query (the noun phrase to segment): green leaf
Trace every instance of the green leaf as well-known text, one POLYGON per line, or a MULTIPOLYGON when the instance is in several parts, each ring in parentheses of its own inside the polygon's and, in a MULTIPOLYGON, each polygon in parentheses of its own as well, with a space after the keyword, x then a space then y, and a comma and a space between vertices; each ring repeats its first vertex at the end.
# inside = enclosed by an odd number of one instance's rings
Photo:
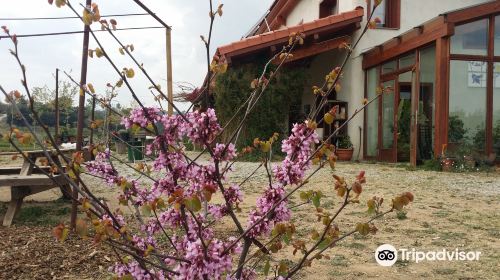
POLYGON ((188 210, 193 211, 191 212, 196 212, 200 210, 201 210, 201 202, 198 197, 195 196, 195 197, 186 200, 185 204, 188 210))
POLYGON ((370 231, 370 227, 368 223, 359 223, 356 225, 356 229, 361 235, 365 236, 368 235, 370 231))
POLYGON ((312 198, 313 205, 317 208, 320 207, 320 201, 321 195, 318 193, 316 193, 312 198))
POLYGON ((326 249, 326 248, 330 245, 331 241, 330 237, 326 237, 318 246, 317 248, 320 250, 326 249))
POLYGON ((133 78, 135 75, 135 73, 133 69, 131 68, 130 68, 126 70, 126 74, 127 78, 133 78))
POLYGON ((143 215, 147 216, 151 216, 151 210, 152 210, 150 205, 146 204, 141 207, 141 212, 142 210, 143 215))
POLYGON ((123 280, 133 280, 134 279, 132 275, 131 274, 127 274, 125 275, 120 279, 123 280))
POLYGON ((286 232, 283 237, 283 240, 287 246, 288 245, 290 244, 291 236, 292 238, 292 233, 290 232, 286 232))
POLYGON ((373 199, 371 199, 367 201, 368 211, 367 209, 368 214, 372 214, 376 212, 375 210, 376 204, 375 200, 373 199))
POLYGON ((310 198, 309 197, 307 193, 302 191, 299 195, 301 200, 306 201, 310 198))
POLYGON ((264 271, 263 272, 266 277, 269 273, 270 269, 270 262, 268 259, 264 267, 264 271))
POLYGON ((283 276, 287 274, 288 269, 288 265, 283 261, 281 261, 278 268, 278 275, 283 276))
POLYGON ((316 240, 320 237, 319 233, 315 230, 313 230, 311 234, 311 238, 312 240, 316 240))

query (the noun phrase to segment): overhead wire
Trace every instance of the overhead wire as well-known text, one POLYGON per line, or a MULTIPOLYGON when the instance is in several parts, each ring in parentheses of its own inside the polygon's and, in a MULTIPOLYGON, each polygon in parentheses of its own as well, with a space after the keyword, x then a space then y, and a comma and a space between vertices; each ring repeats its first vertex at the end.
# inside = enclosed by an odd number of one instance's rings
MULTIPOLYGON (((75 19, 79 19, 79 17, 77 16, 64 16, 62 17, 28 17, 8 18, 0 18, 0 20, 11 21, 22 21, 41 20, 54 20, 75 19)), ((109 17, 116 17, 137 16, 141 16, 150 15, 147 13, 129 13, 125 14, 113 14, 100 16, 104 18, 109 17)))
MULTIPOLYGON (((37 37, 52 36, 65 35, 76 34, 80 34, 84 32, 83 30, 79 31, 72 31, 62 32, 44 33, 24 34, 16 34, 17 39, 18 38, 37 37)), ((133 30, 154 29, 163 29, 166 27, 160 26, 153 26, 149 27, 140 27, 120 28, 116 28, 116 31, 133 30)), ((7 35, 2 35, 1 37, 0 35, 0 39, 5 39, 10 37, 7 35)), ((93 32, 100 32, 105 31, 107 30, 93 30, 93 32)))

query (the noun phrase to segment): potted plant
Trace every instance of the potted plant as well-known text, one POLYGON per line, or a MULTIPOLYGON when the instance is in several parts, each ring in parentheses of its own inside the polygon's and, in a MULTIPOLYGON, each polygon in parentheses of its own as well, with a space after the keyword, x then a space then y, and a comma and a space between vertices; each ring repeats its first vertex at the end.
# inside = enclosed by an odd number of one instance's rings
POLYGON ((449 172, 451 172, 452 171, 455 164, 455 159, 451 157, 446 156, 447 143, 442 145, 442 150, 440 158, 441 168, 442 166, 442 171, 449 172))
POLYGON ((337 144, 336 153, 339 161, 340 160, 345 161, 349 161, 352 159, 353 151, 353 146, 349 136, 347 135, 343 135, 345 136, 340 137, 337 144))

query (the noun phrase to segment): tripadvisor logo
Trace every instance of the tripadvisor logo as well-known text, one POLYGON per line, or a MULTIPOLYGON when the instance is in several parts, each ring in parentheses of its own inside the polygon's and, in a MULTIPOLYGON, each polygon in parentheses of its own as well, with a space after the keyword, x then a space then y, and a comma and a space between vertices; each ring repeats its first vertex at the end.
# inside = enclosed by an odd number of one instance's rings
POLYGON ((478 261, 482 252, 476 251, 462 251, 457 248, 453 250, 443 249, 435 251, 419 251, 414 248, 410 249, 402 248, 398 250, 392 245, 388 244, 383 244, 376 249, 375 254, 375 259, 380 266, 391 266, 395 264, 398 259, 402 261, 412 261, 416 263, 424 261, 478 261))

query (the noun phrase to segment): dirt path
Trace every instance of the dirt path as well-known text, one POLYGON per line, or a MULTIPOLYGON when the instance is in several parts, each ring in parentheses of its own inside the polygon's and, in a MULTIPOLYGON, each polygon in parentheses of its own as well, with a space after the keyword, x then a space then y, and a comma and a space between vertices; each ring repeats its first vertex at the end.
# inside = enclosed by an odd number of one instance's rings
MULTIPOLYGON (((493 275, 500 275, 500 173, 446 173, 426 171, 409 171, 388 165, 368 164, 340 163, 335 173, 353 179, 361 170, 365 170, 368 182, 364 189, 360 205, 351 205, 339 216, 338 223, 341 231, 347 231, 353 228, 356 223, 367 219, 365 200, 375 195, 385 197, 387 202, 392 197, 404 191, 412 191, 415 195, 415 201, 407 211, 398 215, 393 213, 375 223, 379 230, 376 235, 367 237, 355 236, 348 239, 329 251, 330 260, 324 259, 315 261, 312 267, 307 269, 299 275, 296 279, 405 279, 411 277, 418 279, 492 279, 493 275), (375 262, 373 254, 376 248, 383 243, 393 244, 396 248, 405 248, 426 251, 448 249, 446 250, 482 251, 479 261, 412 262, 399 261, 392 267, 381 267, 375 262)), ((313 178, 305 189, 321 190, 326 196, 322 201, 322 207, 332 213, 342 202, 335 196, 330 169, 324 169, 313 178)), ((315 211, 311 204, 294 209, 293 219, 300 230, 297 236, 306 239, 313 228, 319 228, 322 224, 316 223, 315 211)), ((263 190, 267 179, 262 172, 258 172, 254 180, 244 185, 243 189, 246 197, 242 213, 248 212, 252 208, 259 193, 263 190)), ((229 178, 229 182, 240 182, 255 169, 257 163, 236 163, 234 167, 235 172, 229 178)), ((113 207, 118 206, 112 203, 119 192, 89 178, 93 190, 98 196, 110 201, 113 207)), ((37 201, 50 201, 58 198, 60 194, 57 189, 36 195, 31 198, 37 201)), ((1 229, 0 234, 2 238, 18 233, 19 227, 15 226, 10 229, 1 229)), ((216 229, 230 231, 232 227, 228 221, 222 221, 216 229)), ((9 195, 5 188, 0 188, 0 201, 8 201, 9 195)), ((9 260, 5 255, 7 250, 0 248, 0 265, 9 260)), ((38 249, 36 245, 22 247, 24 251, 32 253, 38 249)), ((38 234, 35 238, 44 240, 49 239, 50 234, 38 234)), ((42 266, 32 268, 41 275, 46 273, 42 266)), ((294 196, 290 203, 300 203, 298 196, 294 196)), ((294 262, 298 259, 290 254, 289 260, 294 262)), ((2 246, 15 246, 14 244, 3 242, 2 246)), ((4 275, 12 276, 16 275, 13 270, 4 275)), ((0 218, 5 212, 4 208, 0 207, 0 218)), ((89 274, 85 277, 95 278, 95 274, 89 274)), ((69 278, 78 279, 76 274, 69 278)), ((105 270, 96 270, 101 272, 105 276, 105 270)), ((67 219, 69 215, 61 216, 67 219)), ((28 204, 24 208, 30 209, 28 204)))

